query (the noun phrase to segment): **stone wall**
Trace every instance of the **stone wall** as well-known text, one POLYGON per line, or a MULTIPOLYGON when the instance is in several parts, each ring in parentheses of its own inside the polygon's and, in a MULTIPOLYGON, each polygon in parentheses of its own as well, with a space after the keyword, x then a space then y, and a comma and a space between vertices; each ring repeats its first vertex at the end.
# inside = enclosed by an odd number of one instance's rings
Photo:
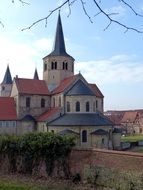
POLYGON ((142 171, 143 165, 143 154, 139 153, 128 152, 118 151, 105 150, 97 149, 75 149, 71 152, 70 163, 70 169, 72 174, 74 175, 79 174, 82 178, 82 180, 93 184, 111 188, 124 190, 128 190, 133 189, 142 190, 143 188, 143 169, 142 171))

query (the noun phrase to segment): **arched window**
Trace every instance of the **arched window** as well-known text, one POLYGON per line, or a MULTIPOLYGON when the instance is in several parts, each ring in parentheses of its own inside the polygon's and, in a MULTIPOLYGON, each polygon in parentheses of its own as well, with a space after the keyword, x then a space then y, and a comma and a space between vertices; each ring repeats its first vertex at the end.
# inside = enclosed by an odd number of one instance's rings
POLYGON ((98 100, 96 100, 96 107, 98 110, 98 100))
POLYGON ((67 102, 67 112, 70 112, 70 102, 67 102))
POLYGON ((53 71, 54 67, 54 62, 52 62, 51 64, 51 68, 53 71))
POLYGON ((59 97, 59 107, 61 107, 61 97, 59 97))
POLYGON ((30 97, 26 97, 26 107, 29 108, 30 108, 30 105, 31 101, 30 97))
POLYGON ((47 64, 45 62, 44 67, 44 71, 48 70, 47 69, 47 64))
POLYGON ((43 97, 41 100, 41 108, 45 107, 45 99, 43 97))
POLYGON ((57 67, 57 62, 51 62, 51 69, 54 70, 55 69, 56 71, 57 67))
POLYGON ((68 63, 66 61, 65 65, 67 71, 68 69, 68 63))
POLYGON ((88 131, 84 130, 82 132, 82 142, 87 142, 87 132, 88 131))
POLYGON ((90 110, 90 106, 89 102, 86 102, 86 112, 89 112, 90 110))
POLYGON ((96 106, 94 101, 93 106, 93 112, 96 112, 96 106))
POLYGON ((80 102, 78 100, 76 103, 76 112, 79 112, 80 110, 80 102))
POLYGON ((55 98, 53 98, 53 107, 55 107, 55 98))
POLYGON ((68 70, 68 63, 67 62, 63 62, 63 70, 68 70))

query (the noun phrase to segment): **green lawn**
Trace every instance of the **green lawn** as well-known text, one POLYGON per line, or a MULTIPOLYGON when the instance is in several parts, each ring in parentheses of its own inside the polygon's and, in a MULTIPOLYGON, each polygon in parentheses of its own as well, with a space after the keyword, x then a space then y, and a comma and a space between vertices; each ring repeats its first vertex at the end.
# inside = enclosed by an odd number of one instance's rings
POLYGON ((72 190, 72 189, 68 187, 65 185, 66 186, 62 185, 45 185, 47 184, 43 185, 43 184, 41 185, 33 183, 27 182, 18 182, 14 181, 14 182, 11 180, 4 179, 0 179, 0 190, 72 190))
POLYGON ((136 134, 132 135, 129 135, 124 137, 122 136, 121 138, 122 142, 134 142, 138 141, 143 140, 143 134, 136 134))

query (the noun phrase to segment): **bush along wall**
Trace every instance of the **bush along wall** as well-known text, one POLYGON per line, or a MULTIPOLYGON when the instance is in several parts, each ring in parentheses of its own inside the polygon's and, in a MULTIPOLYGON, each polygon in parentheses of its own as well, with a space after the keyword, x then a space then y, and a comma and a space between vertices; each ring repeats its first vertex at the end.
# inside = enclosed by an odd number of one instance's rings
POLYGON ((87 182, 87 183, 91 184, 96 187, 99 186, 104 188, 108 188, 116 190, 142 190, 143 188, 143 173, 137 173, 132 171, 128 172, 123 171, 119 171, 115 169, 112 169, 95 166, 86 166, 84 173, 84 176, 87 182))
POLYGON ((44 161, 46 167, 46 171, 47 175, 51 176, 56 166, 56 171, 59 167, 59 171, 63 173, 63 177, 69 178, 70 174, 68 162, 68 157, 70 153, 72 148, 75 144, 74 142, 74 138, 69 136, 60 136, 53 133, 30 133, 22 136, 9 136, 11 135, 0 136, 0 169, 1 171, 14 172, 19 172, 28 174, 32 174, 33 170, 33 169, 38 171, 39 169, 40 163, 44 161))

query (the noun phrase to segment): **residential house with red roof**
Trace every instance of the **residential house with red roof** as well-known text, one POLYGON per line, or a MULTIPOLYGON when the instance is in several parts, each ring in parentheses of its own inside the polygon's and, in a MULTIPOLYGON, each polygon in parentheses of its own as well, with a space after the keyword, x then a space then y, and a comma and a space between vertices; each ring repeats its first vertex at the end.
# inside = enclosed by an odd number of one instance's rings
POLYGON ((60 135, 74 135, 76 138, 76 145, 82 147, 93 147, 110 149, 114 147, 115 149, 120 148, 120 138, 115 138, 118 132, 114 128, 114 123, 107 117, 103 115, 104 97, 97 85, 88 83, 81 73, 74 75, 74 58, 67 53, 65 46, 64 37, 60 15, 59 13, 53 51, 43 58, 43 80, 39 79, 37 70, 35 70, 34 77, 33 79, 19 78, 17 75, 12 82, 9 67, 8 67, 1 85, 0 96, 0 123, 4 123, 0 130, 0 134, 9 133, 21 134, 34 131, 41 132, 52 132, 57 133, 60 135), (10 126, 13 128, 8 131, 7 122, 11 122, 10 126), (9 88, 6 88, 8 84, 9 88))

